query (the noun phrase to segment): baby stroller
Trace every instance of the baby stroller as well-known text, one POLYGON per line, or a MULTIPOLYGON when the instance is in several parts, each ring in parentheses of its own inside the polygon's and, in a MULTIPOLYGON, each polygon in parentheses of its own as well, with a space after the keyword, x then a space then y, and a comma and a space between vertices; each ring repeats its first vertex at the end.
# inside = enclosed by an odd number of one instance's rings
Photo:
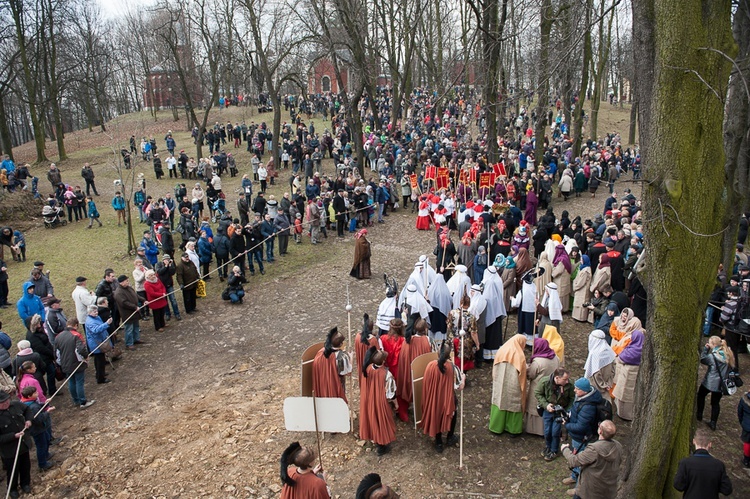
POLYGON ((59 225, 67 225, 67 220, 60 215, 63 214, 63 209, 60 207, 54 207, 47 205, 45 205, 42 212, 45 228, 54 228, 59 225))

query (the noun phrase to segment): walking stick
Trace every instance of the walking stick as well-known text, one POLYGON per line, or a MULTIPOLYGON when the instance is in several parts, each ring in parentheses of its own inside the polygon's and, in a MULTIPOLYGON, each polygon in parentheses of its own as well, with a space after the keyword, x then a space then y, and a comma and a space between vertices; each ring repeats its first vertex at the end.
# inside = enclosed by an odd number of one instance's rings
POLYGON ((318 430, 317 410, 316 403, 315 391, 313 389, 312 393, 315 425, 315 429, 317 442, 318 452, 318 457, 321 469, 323 469, 322 458, 321 446, 320 439, 320 434, 318 430))
MULTIPOLYGON (((460 323, 461 327, 459 332, 461 348, 460 349, 460 361, 462 380, 464 376, 464 338, 466 333, 463 327, 464 326, 463 313, 463 309, 459 307, 460 319, 460 323)), ((463 403, 464 399, 463 394, 463 390, 461 390, 460 397, 460 436, 459 469, 463 469, 463 403)))
MULTIPOLYGON (((347 313, 348 325, 348 348, 353 349, 352 341, 351 336, 351 311, 353 307, 350 302, 349 295, 349 285, 347 282, 347 304, 345 308, 347 313)), ((353 377, 350 373, 349 377, 349 381, 346 383, 349 385, 350 393, 353 394, 353 377)), ((354 420, 353 410, 350 404, 349 406, 350 420, 354 420)), ((351 357, 351 362, 352 366, 357 367, 355 364, 355 359, 353 354, 351 357)))

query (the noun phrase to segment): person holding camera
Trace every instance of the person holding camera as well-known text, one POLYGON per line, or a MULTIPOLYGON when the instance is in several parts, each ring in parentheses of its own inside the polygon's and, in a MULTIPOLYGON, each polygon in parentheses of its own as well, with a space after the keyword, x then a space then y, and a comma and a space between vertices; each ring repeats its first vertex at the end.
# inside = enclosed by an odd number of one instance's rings
POLYGON ((227 279, 228 286, 222 295, 222 298, 226 300, 230 300, 232 304, 238 303, 242 304, 242 301, 245 294, 243 284, 247 283, 247 279, 243 275, 239 266, 235 265, 233 268, 231 273, 227 279))
POLYGON ((573 445, 567 444, 562 445, 562 452, 570 467, 580 467, 580 477, 576 488, 567 491, 568 495, 578 499, 598 498, 603 499, 616 497, 617 493, 618 475, 623 455, 623 449, 621 444, 613 439, 616 433, 616 425, 611 421, 605 420, 597 427, 598 439, 592 443, 579 453, 573 445))
POLYGON ((558 368, 548 377, 542 380, 535 389, 535 394, 544 424, 545 449, 542 453, 544 460, 548 462, 557 458, 559 449, 563 421, 568 419, 567 413, 573 404, 575 395, 573 388, 569 383, 569 372, 563 368, 558 368))
MULTIPOLYGON (((596 434, 598 418, 598 405, 603 399, 599 391, 593 388, 587 378, 582 377, 575 381, 574 388, 575 398, 570 413, 569 420, 562 422, 571 440, 571 447, 575 453, 581 452, 596 434)), ((580 475, 580 468, 574 467, 571 476, 564 479, 563 484, 572 485, 576 484, 580 475)))

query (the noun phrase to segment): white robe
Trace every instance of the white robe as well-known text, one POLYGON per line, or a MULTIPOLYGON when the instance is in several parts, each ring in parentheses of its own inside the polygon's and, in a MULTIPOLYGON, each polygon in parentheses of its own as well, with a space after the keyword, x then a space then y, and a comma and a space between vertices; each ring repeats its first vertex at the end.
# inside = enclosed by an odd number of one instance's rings
POLYGON ((456 270, 447 283, 447 286, 452 295, 453 309, 460 308, 461 299, 464 294, 470 297, 471 279, 464 273, 456 270))
POLYGON ((490 272, 488 276, 483 282, 484 288, 483 295, 487 302, 486 324, 490 325, 497 321, 498 318, 507 316, 504 300, 504 288, 502 280, 498 274, 490 272))
POLYGON ((379 329, 388 331, 390 327, 390 321, 396 317, 395 312, 397 308, 397 297, 394 296, 389 298, 387 297, 381 302, 378 308, 376 320, 376 324, 379 329))

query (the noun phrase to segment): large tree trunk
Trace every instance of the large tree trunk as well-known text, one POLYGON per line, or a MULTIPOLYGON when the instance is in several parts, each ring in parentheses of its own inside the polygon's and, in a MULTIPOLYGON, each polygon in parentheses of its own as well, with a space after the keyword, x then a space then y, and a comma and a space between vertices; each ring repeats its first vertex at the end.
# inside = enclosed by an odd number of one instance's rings
POLYGON ((645 232, 649 235, 645 274, 641 278, 649 292, 649 320, 636 393, 633 435, 620 494, 622 498, 675 497, 672 481, 680 459, 688 456, 691 432, 694 424, 694 407, 702 311, 711 291, 720 254, 722 215, 726 209, 724 194, 724 172, 715 166, 723 161, 722 134, 723 102, 708 86, 718 89, 727 85, 731 64, 722 56, 699 48, 712 47, 731 55, 736 52, 730 29, 731 0, 633 0, 634 38, 637 44, 646 43, 644 50, 638 50, 641 68, 636 84, 642 117, 645 108, 649 108, 650 120, 640 120, 646 160, 644 191, 645 232), (692 73, 679 68, 690 68, 702 76, 704 83, 692 73))
POLYGON ((631 109, 629 127, 628 144, 636 144, 636 126, 637 122, 638 112, 639 105, 637 100, 634 100, 632 104, 631 109))
MULTIPOLYGON (((494 163, 498 160, 497 129, 497 105, 498 83, 500 60, 500 43, 497 37, 498 13, 498 0, 486 0, 481 3, 483 8, 482 29, 481 33, 482 39, 482 54, 485 78, 484 77, 483 100, 485 110, 487 141, 487 155, 489 163, 494 163)), ((465 67, 468 67, 469 61, 464 61, 465 67)))
MULTIPOLYGON (((572 127, 573 150, 572 155, 573 158, 579 157, 582 149, 583 135, 582 131, 583 127, 583 109, 585 98, 589 83, 589 68, 592 58, 592 44, 590 30, 587 29, 584 35, 583 50, 582 75, 581 82, 579 89, 579 99, 575 109, 572 127)), ((593 6, 593 0, 587 0, 586 4, 585 21, 586 26, 590 26, 593 6)))
POLYGON ((746 83, 750 77, 750 62, 747 57, 750 53, 750 6, 746 0, 739 2, 733 21, 733 35, 739 50, 736 60, 737 68, 741 73, 733 72, 729 84, 724 114, 724 138, 725 166, 728 208, 723 222, 728 229, 724 234, 722 262, 729 273, 734 261, 738 224, 746 200, 747 184, 739 181, 747 178, 750 167, 748 159, 750 152, 750 143, 747 138, 750 127, 749 99, 746 83))
POLYGON ((542 0, 541 6, 540 23, 540 48, 537 74, 539 79, 538 90, 538 99, 536 111, 537 119, 535 126, 535 165, 539 166, 542 162, 545 148, 544 143, 546 128, 548 124, 547 115, 549 103, 549 62, 550 40, 552 25, 554 21, 552 4, 552 0, 542 0))
POLYGON ((12 146, 12 139, 8 125, 8 121, 6 113, 4 99, 0 98, 0 145, 3 153, 8 155, 12 161, 14 160, 12 146))

